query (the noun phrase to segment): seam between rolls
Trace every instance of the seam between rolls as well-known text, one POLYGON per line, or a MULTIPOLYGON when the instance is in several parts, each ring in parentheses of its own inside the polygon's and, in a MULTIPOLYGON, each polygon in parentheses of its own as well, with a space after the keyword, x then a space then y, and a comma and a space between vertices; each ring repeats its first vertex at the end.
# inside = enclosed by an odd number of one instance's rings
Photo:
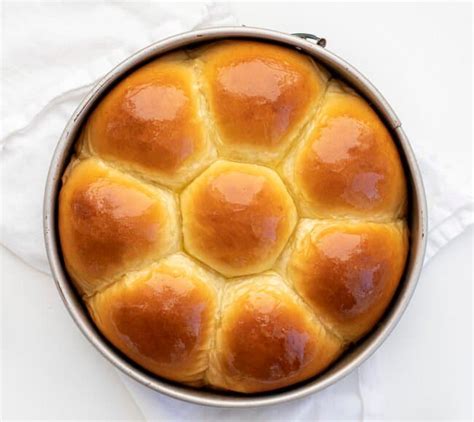
MULTIPOLYGON (((206 168, 219 159, 219 152, 218 147, 220 136, 214 121, 212 118, 210 106, 208 99, 203 86, 203 61, 197 57, 192 59, 192 64, 191 66, 195 81, 195 91, 198 97, 198 104, 200 115, 202 119, 202 126, 205 128, 207 141, 211 144, 214 149, 215 156, 214 159, 206 168)), ((200 176, 196 175, 187 185, 200 176)))
POLYGON ((174 252, 163 256, 158 259, 154 259, 149 261, 142 262, 141 265, 137 265, 137 266, 122 272, 114 276, 107 282, 102 283, 98 288, 94 290, 92 294, 88 295, 86 294, 82 295, 82 299, 89 300, 95 296, 104 292, 118 283, 124 282, 127 277, 131 274, 139 273, 140 272, 145 271, 155 265, 160 261, 164 259, 169 256, 174 254, 174 252))
MULTIPOLYGON (((288 252, 290 255, 287 260, 283 264, 284 277, 281 273, 274 268, 278 266, 278 259, 271 269, 279 275, 285 285, 298 297, 309 312, 325 330, 342 342, 343 347, 347 347, 348 343, 338 331, 324 321, 320 315, 320 313, 315 310, 298 291, 288 275, 288 264, 291 257, 291 250, 297 239, 297 230, 299 225, 303 218, 299 216, 299 218, 291 237, 288 239, 286 247, 284 248, 284 252, 288 252)), ((280 259, 283 255, 283 251, 279 258, 280 259)), ((319 221, 314 219, 311 221, 319 221)))
POLYGON ((81 161, 85 160, 89 158, 96 159, 100 161, 107 166, 118 172, 135 179, 139 182, 155 189, 158 189, 169 192, 173 194, 179 194, 181 191, 181 189, 170 187, 160 183, 151 177, 147 177, 144 173, 138 170, 133 169, 129 166, 120 164, 118 161, 108 158, 102 156, 90 149, 87 153, 81 150, 81 161))
POLYGON ((303 119, 298 130, 297 131, 285 153, 282 156, 275 164, 275 168, 279 168, 284 161, 307 139, 310 133, 312 128, 318 119, 319 117, 321 108, 325 101, 329 85, 333 75, 329 75, 324 87, 323 91, 319 97, 314 103, 311 107, 311 111, 309 112, 307 117, 303 119))
POLYGON ((213 123, 211 117, 210 106, 202 84, 203 74, 202 66, 203 66, 202 60, 198 58, 192 59, 192 63, 191 67, 195 81, 195 86, 198 97, 199 110, 207 131, 206 135, 208 139, 212 144, 217 152, 217 145, 214 138, 218 137, 217 129, 213 123))
POLYGON ((308 139, 311 132, 319 118, 320 111, 325 101, 332 76, 333 75, 329 74, 322 94, 313 107, 313 109, 309 116, 302 124, 296 135, 292 141, 289 147, 278 162, 275 165, 273 169, 278 175, 292 199, 297 210, 299 219, 303 213, 302 211, 300 202, 297 197, 297 193, 287 179, 284 169, 284 164, 287 160, 296 159, 296 154, 298 150, 307 139, 308 139))
POLYGON ((288 280, 287 273, 287 267, 289 258, 287 259, 284 258, 287 253, 291 254, 292 247, 296 241, 297 230, 300 223, 302 219, 299 215, 297 209, 297 220, 293 229, 285 245, 272 266, 268 271, 272 271, 279 275, 283 280, 287 284, 293 289, 292 283, 288 280), (287 262, 282 262, 283 259, 287 262))
POLYGON ((132 168, 126 164, 122 164, 117 160, 103 157, 94 151, 91 150, 86 153, 81 150, 80 161, 90 158, 99 160, 107 166, 119 172, 135 179, 141 183, 150 187, 168 192, 174 195, 180 196, 186 188, 213 164, 220 159, 218 155, 197 171, 190 180, 177 186, 168 186, 151 177, 147 177, 145 172, 138 170, 132 168))
POLYGON ((332 75, 324 68, 320 69, 313 60, 310 59, 315 72, 319 74, 318 76, 322 79, 327 77, 327 80, 325 80, 321 95, 311 104, 309 113, 304 116, 299 126, 295 131, 295 133, 281 157, 275 162, 275 168, 278 168, 297 147, 308 137, 314 123, 319 116, 320 110, 324 102, 332 75))
MULTIPOLYGON (((178 226, 179 233, 178 250, 180 252, 184 251, 184 240, 183 219, 183 215, 181 207, 181 196, 178 194, 175 195, 176 205, 176 209, 177 219, 176 223, 178 226)), ((177 252, 175 251, 176 252, 171 252, 169 255, 177 252)))
POLYGON ((293 283, 288 280, 283 282, 291 289, 317 321, 326 331, 341 341, 343 347, 347 347, 349 343, 336 329, 326 322, 323 319, 320 315, 320 313, 315 310, 305 299, 298 291, 294 286, 293 283))
MULTIPOLYGON (((217 306, 215 318, 215 322, 211 339, 209 343, 209 347, 207 353, 207 366, 203 373, 202 378, 204 385, 213 385, 209 380, 209 374, 211 363, 211 357, 212 353, 216 353, 217 333, 221 326, 222 322, 222 313, 225 291, 227 287, 227 279, 223 279, 225 280, 220 280, 220 287, 217 293, 218 306, 217 306)), ((216 354, 215 358, 218 359, 217 354, 216 354)))
POLYGON ((84 161, 88 159, 97 159, 107 166, 124 175, 135 178, 138 181, 149 186, 167 191, 172 192, 172 189, 165 186, 150 177, 147 177, 145 173, 130 167, 125 164, 120 164, 120 162, 111 158, 105 157, 97 152, 92 148, 88 133, 90 129, 90 117, 85 124, 85 126, 81 131, 75 142, 75 149, 79 160, 84 161))

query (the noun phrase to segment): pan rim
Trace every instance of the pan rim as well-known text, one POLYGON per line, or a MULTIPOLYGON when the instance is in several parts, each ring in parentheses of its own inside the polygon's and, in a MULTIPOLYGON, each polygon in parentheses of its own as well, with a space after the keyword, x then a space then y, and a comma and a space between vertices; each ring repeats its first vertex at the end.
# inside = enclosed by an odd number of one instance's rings
POLYGON ((100 80, 78 106, 68 122, 54 152, 47 179, 44 197, 43 216, 44 237, 48 259, 56 286, 69 313, 83 334, 103 356, 124 373, 145 386, 174 398, 197 404, 220 407, 254 407, 282 403, 320 391, 346 376, 372 355, 394 329, 404 312, 413 294, 421 271, 426 247, 427 219, 427 206, 421 175, 412 149, 396 114, 378 90, 357 70, 338 56, 317 44, 297 36, 267 29, 237 26, 204 29, 183 33, 161 40, 139 51, 119 64, 100 80), (249 396, 213 391, 192 389, 159 378, 136 366, 107 343, 87 317, 68 278, 62 262, 57 230, 57 200, 62 174, 79 129, 88 113, 110 86, 132 69, 157 56, 195 43, 230 38, 249 38, 277 42, 300 50, 314 57, 328 67, 343 76, 350 84, 363 91, 363 94, 391 128, 397 139, 397 144, 408 171, 407 178, 415 205, 412 211, 412 223, 418 227, 417 232, 411 239, 409 267, 402 281, 404 285, 388 311, 383 321, 368 337, 356 345, 348 358, 344 358, 329 370, 306 381, 301 385, 297 384, 274 392, 249 396))

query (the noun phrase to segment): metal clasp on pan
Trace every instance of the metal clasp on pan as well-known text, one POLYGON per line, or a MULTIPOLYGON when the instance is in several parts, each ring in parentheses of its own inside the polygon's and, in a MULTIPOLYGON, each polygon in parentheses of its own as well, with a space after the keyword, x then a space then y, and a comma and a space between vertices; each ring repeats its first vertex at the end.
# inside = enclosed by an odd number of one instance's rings
POLYGON ((312 34, 306 33, 293 33, 292 35, 302 38, 310 42, 318 45, 324 48, 326 45, 326 40, 327 39, 318 37, 312 34))

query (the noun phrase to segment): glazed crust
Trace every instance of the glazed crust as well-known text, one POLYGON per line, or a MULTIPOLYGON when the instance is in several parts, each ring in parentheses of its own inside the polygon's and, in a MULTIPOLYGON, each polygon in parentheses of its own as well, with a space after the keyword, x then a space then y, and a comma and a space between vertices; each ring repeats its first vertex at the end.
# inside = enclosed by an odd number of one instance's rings
POLYGON ((260 272, 271 268, 287 241, 296 223, 297 217, 295 206, 285 187, 275 172, 260 166, 222 161, 214 164, 193 182, 183 193, 181 199, 183 222, 184 245, 188 252, 216 270, 229 277, 240 276, 260 272))
POLYGON ((380 318, 393 296, 403 272, 408 248, 408 231, 404 222, 385 224, 350 222, 316 224, 306 233, 299 234, 287 266, 288 278, 293 284, 296 290, 321 318, 339 335, 349 342, 354 342, 369 331, 380 318))
POLYGON ((272 390, 295 383, 323 370, 343 351, 343 342, 327 331, 292 291, 286 287, 280 277, 270 274, 264 274, 235 282, 225 289, 220 327, 217 331, 216 345, 211 355, 209 378, 212 385, 245 393, 259 392, 272 390))
POLYGON ((58 207, 59 236, 66 268, 99 331, 112 345, 135 364, 160 377, 193 386, 249 393, 273 391, 308 379, 324 372, 349 346, 374 329, 387 310, 402 279, 409 246, 406 182, 402 163, 390 131, 366 101, 303 53, 274 44, 232 39, 165 55, 128 74, 106 94, 85 123, 64 176, 58 207))
POLYGON ((309 132, 283 165, 285 176, 289 180, 300 205, 302 217, 318 218, 365 217, 370 219, 389 220, 403 217, 406 210, 406 183, 399 155, 389 132, 377 115, 363 99, 339 82, 331 82, 317 116, 309 132))
POLYGON ((180 234, 177 222, 177 212, 175 198, 170 194, 155 187, 149 186, 108 166, 100 160, 90 158, 72 165, 60 194, 59 203, 59 230, 62 250, 69 273, 82 293, 90 295, 129 271, 139 268, 170 253, 178 248, 180 234))
POLYGON ((226 158, 235 159, 249 158, 258 163, 271 163, 278 160, 290 146, 298 131, 311 114, 322 96, 328 76, 306 56, 279 46, 249 41, 229 41, 206 48, 201 56, 203 84, 210 109, 210 116, 216 127, 219 135, 220 155, 226 158))
POLYGON ((207 367, 207 360, 209 345, 213 334, 217 304, 217 294, 213 282, 213 276, 201 270, 193 271, 193 263, 178 255, 131 275, 87 300, 87 305, 94 320, 104 335, 117 347, 130 358, 155 374, 177 381, 198 385, 203 384, 203 375, 207 367))
POLYGON ((167 186, 178 187, 190 180, 210 159, 214 155, 213 146, 207 138, 200 112, 195 77, 191 64, 185 55, 176 54, 155 61, 141 68, 120 82, 99 105, 92 114, 86 127, 85 136, 86 143, 91 152, 167 186))

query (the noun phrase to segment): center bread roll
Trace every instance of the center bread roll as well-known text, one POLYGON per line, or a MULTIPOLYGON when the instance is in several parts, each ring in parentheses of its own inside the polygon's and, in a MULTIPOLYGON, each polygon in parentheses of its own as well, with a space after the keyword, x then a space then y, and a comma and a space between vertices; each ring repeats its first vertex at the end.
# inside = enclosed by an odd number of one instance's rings
POLYGON ((410 243, 406 219, 409 206, 403 165, 391 132, 366 100, 306 54, 277 44, 242 40, 227 40, 167 53, 130 72, 106 93, 91 113, 78 138, 58 199, 58 226, 62 252, 67 272, 98 330, 125 358, 160 378, 200 388, 225 390, 248 394, 281 389, 316 377, 332 365, 353 344, 372 331, 387 311, 403 276, 410 243))
POLYGON ((211 166, 191 184, 186 189, 181 196, 184 242, 186 250, 214 269, 229 277, 238 276, 260 272, 270 268, 284 247, 297 221, 296 209, 284 185, 274 171, 261 166, 223 161, 218 161, 211 166))

